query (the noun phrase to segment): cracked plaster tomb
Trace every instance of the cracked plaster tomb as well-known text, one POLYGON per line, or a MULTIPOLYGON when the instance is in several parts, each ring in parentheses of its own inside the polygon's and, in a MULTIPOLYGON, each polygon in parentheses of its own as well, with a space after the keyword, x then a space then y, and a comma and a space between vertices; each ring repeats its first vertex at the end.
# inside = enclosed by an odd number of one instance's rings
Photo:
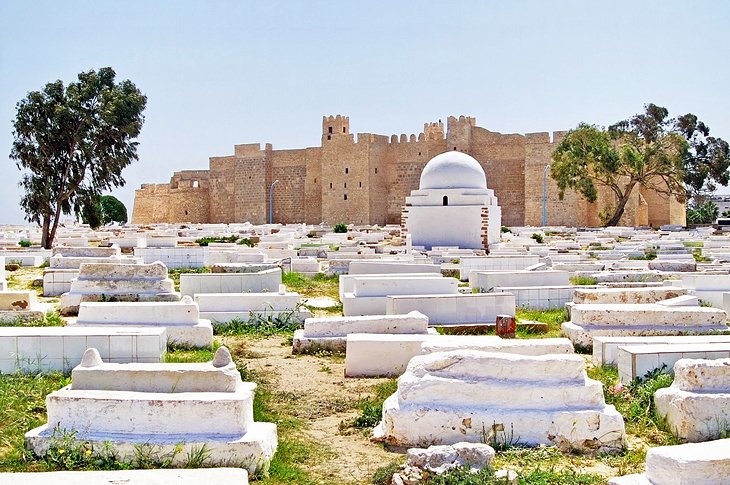
POLYGON ((429 444, 451 444, 463 441, 482 442, 486 439, 507 443, 520 443, 532 446, 554 444, 562 449, 584 452, 614 452, 623 449, 625 442, 624 421, 613 406, 605 404, 601 382, 587 378, 583 357, 576 355, 552 354, 537 356, 484 352, 472 350, 458 350, 417 356, 411 359, 404 374, 399 378, 397 392, 384 401, 382 420, 374 431, 374 437, 398 446, 423 446, 429 444))

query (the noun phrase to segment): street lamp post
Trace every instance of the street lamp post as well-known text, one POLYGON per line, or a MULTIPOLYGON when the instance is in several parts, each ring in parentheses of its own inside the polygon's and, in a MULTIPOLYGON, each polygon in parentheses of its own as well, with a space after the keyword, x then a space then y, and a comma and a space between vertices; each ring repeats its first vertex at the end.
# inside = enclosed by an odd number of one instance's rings
POLYGON ((277 179, 270 185, 269 194, 269 224, 273 224, 273 194, 274 186, 280 181, 277 179))
POLYGON ((547 176, 550 166, 549 164, 544 167, 543 180, 543 190, 542 213, 542 225, 543 227, 547 226, 547 176))

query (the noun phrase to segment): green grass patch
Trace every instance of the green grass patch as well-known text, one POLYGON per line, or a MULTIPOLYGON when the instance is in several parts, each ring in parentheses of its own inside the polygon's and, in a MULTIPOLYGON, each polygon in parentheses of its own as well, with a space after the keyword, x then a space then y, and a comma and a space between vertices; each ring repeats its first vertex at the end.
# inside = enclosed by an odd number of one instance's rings
POLYGON ((26 375, 17 373, 9 375, 0 375, 0 471, 46 471, 54 469, 50 464, 34 458, 31 453, 24 448, 24 433, 46 422, 45 398, 47 394, 70 383, 70 378, 59 373, 55 373, 48 375, 26 375))
POLYGON ((46 312, 43 318, 34 320, 26 320, 20 317, 10 321, 0 322, 0 326, 7 327, 23 326, 26 327, 37 327, 60 326, 64 326, 65 324, 58 311, 59 310, 51 310, 46 312))
POLYGON ((517 335, 523 338, 552 338, 561 336, 561 324, 566 320, 564 310, 559 308, 546 310, 525 308, 526 307, 517 307, 515 316, 518 321, 532 321, 548 323, 548 331, 545 333, 540 333, 532 332, 517 325, 517 335))
POLYGON ((627 433, 643 437, 650 445, 661 446, 676 444, 679 442, 669 431, 664 420, 657 415, 653 400, 653 395, 657 390, 671 385, 673 377, 667 373, 666 367, 654 370, 626 385, 620 383, 618 377, 618 369, 614 366, 599 366, 588 369, 588 376, 603 383, 605 399, 606 403, 614 405, 624 418, 627 433))
POLYGON ((684 247, 695 248, 703 248, 704 246, 704 242, 702 241, 683 241, 683 243, 682 243, 684 247))
POLYGON ((339 275, 327 275, 322 273, 318 273, 312 277, 306 276, 296 272, 285 272, 282 276, 282 281, 286 286, 289 291, 297 292, 303 297, 316 297, 327 296, 339 301, 339 275))
POLYGON ((353 421, 341 423, 340 428, 354 427, 360 429, 374 427, 382 418, 382 410, 383 402, 397 390, 397 379, 390 379, 374 386, 372 390, 374 396, 359 400, 357 404, 360 413, 353 421))
POLYGON ((236 318, 224 323, 214 324, 214 334, 225 336, 245 335, 257 337, 269 337, 275 335, 286 335, 293 334, 294 330, 301 328, 302 324, 296 319, 298 309, 290 311, 282 312, 276 315, 264 315, 252 312, 247 320, 236 318))
POLYGON ((576 275, 569 278, 570 285, 597 285, 597 279, 593 277, 578 275, 576 275))
POLYGON ((169 346, 164 358, 164 363, 185 363, 208 362, 212 360, 216 350, 221 346, 218 342, 214 340, 212 349, 202 348, 187 348, 183 347, 169 346))
POLYGON ((211 273, 211 267, 204 267, 202 268, 180 268, 172 269, 168 270, 168 277, 173 280, 175 287, 176 291, 180 291, 180 275, 184 273, 193 273, 198 274, 211 273))

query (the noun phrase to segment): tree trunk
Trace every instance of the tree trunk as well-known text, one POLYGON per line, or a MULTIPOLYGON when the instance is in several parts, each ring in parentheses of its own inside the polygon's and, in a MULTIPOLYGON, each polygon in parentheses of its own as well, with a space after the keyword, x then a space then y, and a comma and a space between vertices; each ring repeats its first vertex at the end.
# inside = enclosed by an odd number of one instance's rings
POLYGON ((619 222, 623 214, 627 203, 631 195, 636 182, 632 180, 626 187, 622 197, 619 200, 614 214, 606 226, 616 226, 619 222))
POLYGON ((48 214, 44 214, 43 218, 41 246, 45 249, 51 249, 51 244, 49 241, 49 237, 50 217, 48 214))
POLYGON ((61 204, 60 200, 57 204, 51 229, 49 233, 48 238, 46 249, 51 249, 55 237, 61 214, 61 204))

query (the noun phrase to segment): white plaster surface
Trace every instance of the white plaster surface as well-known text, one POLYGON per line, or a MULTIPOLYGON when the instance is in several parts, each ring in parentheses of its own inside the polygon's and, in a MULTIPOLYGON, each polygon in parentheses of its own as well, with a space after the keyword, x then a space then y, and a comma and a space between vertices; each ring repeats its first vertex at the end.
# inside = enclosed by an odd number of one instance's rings
POLYGON ((167 485, 171 484, 182 485, 199 485, 203 483, 214 483, 218 485, 248 485, 248 474, 246 470, 239 468, 200 468, 198 469, 167 469, 133 470, 99 471, 70 471, 27 473, 0 473, 0 483, 7 485, 118 485, 167 485))
POLYGON ((662 336, 640 336, 636 337, 628 336, 597 336, 593 337, 593 362, 598 365, 617 365, 618 353, 618 348, 622 346, 628 346, 662 344, 674 344, 678 345, 691 344, 720 343, 730 343, 730 335, 683 335, 669 336, 666 335, 662 336))
POLYGON ((680 359, 674 365, 675 380, 670 387, 657 390, 654 396, 657 413, 667 420, 667 424, 674 434, 684 440, 694 442, 717 439, 730 428, 730 357, 716 360, 694 359, 680 359))
POLYGON ((471 324, 485 323, 492 324, 496 321, 497 315, 515 315, 515 296, 509 293, 471 293, 469 294, 449 294, 411 295, 388 296, 386 302, 386 314, 402 314, 414 311, 418 311, 428 316, 430 325, 471 324))
POLYGON ((213 362, 191 364, 141 364, 122 366, 104 363, 95 349, 88 349, 80 366, 73 370, 71 385, 49 394, 46 398, 48 423, 26 433, 26 443, 38 456, 46 453, 55 429, 74 431, 76 439, 90 442, 95 447, 103 448, 102 443, 108 442, 121 461, 129 461, 135 456, 137 445, 144 443, 154 446, 159 453, 171 453, 173 466, 183 466, 189 453, 204 446, 210 453, 209 464, 234 464, 253 472, 266 469, 277 445, 276 426, 271 423, 257 423, 253 421, 253 399, 256 383, 243 383, 227 348, 217 349, 213 362), (79 379, 79 389, 74 387, 73 379, 79 379))
POLYGON ((409 363, 407 370, 399 380, 397 392, 386 400, 383 406, 383 419, 374 434, 390 443, 405 446, 416 446, 424 443, 447 444, 462 441, 481 442, 486 434, 497 439, 516 439, 528 445, 547 444, 570 446, 583 451, 617 451, 625 445, 623 419, 613 407, 604 405, 601 384, 587 378, 582 357, 575 355, 524 356, 506 353, 494 353, 466 350, 460 350, 415 356, 409 363))

